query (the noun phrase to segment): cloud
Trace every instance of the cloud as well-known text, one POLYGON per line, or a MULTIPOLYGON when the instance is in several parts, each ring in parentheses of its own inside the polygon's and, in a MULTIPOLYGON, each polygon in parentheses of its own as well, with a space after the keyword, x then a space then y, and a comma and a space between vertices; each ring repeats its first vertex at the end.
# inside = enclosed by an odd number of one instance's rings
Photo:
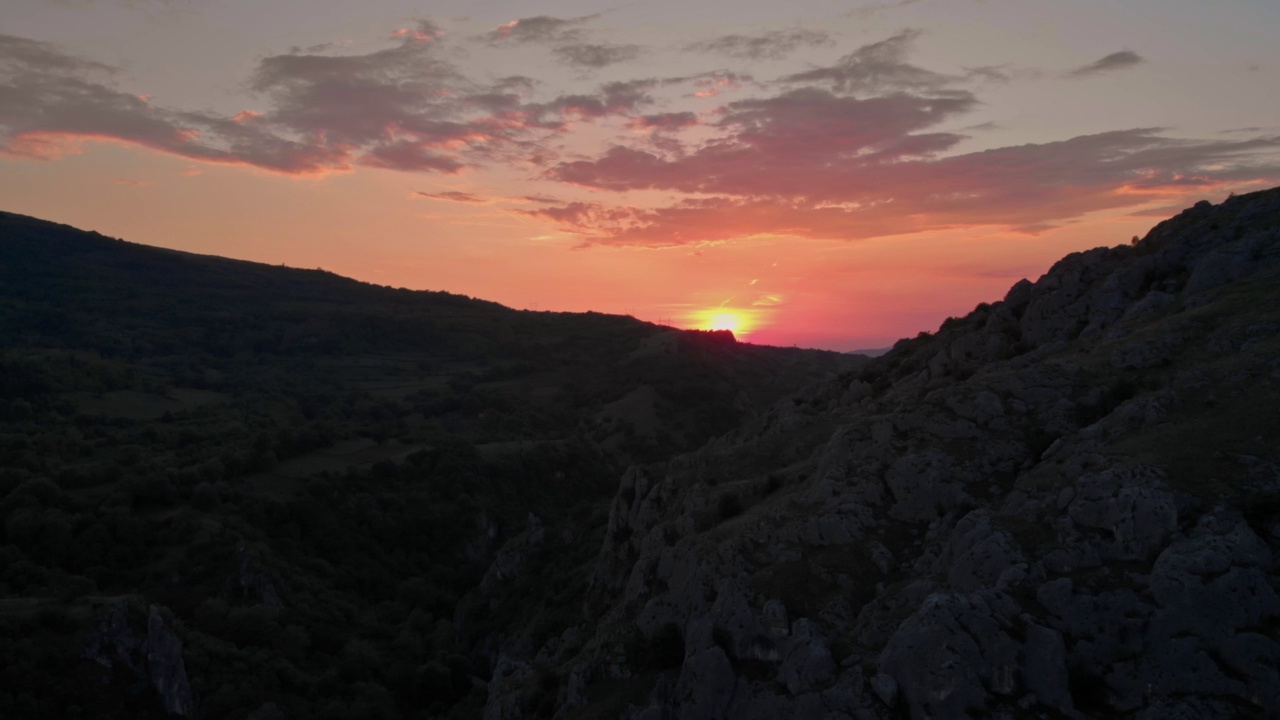
POLYGON ((915 4, 921 0, 898 0, 895 2, 884 2, 872 3, 862 7, 856 8, 846 13, 849 16, 865 19, 882 13, 886 11, 915 4))
POLYGON ((446 191, 431 193, 417 191, 415 194, 424 198, 450 202, 472 204, 485 204, 489 202, 487 199, 468 192, 456 191, 446 191))
POLYGON ((662 207, 578 203, 530 211, 582 236, 585 242, 660 246, 719 241, 762 235, 820 238, 856 239, 978 225, 1000 226, 1024 232, 1039 232, 1097 210, 1141 206, 1157 199, 1260 178, 1280 179, 1280 135, 1232 142, 1179 140, 1164 136, 1158 129, 1134 129, 943 157, 918 149, 948 148, 956 139, 944 133, 912 133, 963 109, 930 115, 902 95, 873 99, 895 103, 893 108, 860 108, 834 101, 871 102, 817 95, 807 98, 790 94, 737 107, 727 121, 733 135, 686 156, 666 158, 634 148, 614 147, 596 160, 564 163, 550 171, 560 180, 607 190, 663 190, 702 194, 662 207), (844 128, 816 110, 825 104, 843 110, 850 122, 844 128), (862 124, 853 119, 878 118, 880 128, 865 135, 848 131, 862 124))
POLYGON ((547 179, 618 194, 615 204, 602 198, 523 211, 581 236, 584 242, 659 246, 723 241, 759 235, 855 239, 987 224, 1026 233, 1040 233, 1100 209, 1146 206, 1154 200, 1236 183, 1280 177, 1280 137, 1257 136, 1236 141, 1177 140, 1158 128, 1139 128, 1086 135, 1059 141, 956 154, 963 134, 939 130, 974 110, 980 102, 971 92, 951 86, 962 79, 912 66, 907 53, 916 33, 908 31, 856 50, 836 65, 782 78, 789 83, 818 83, 728 103, 703 117, 665 113, 631 118, 630 128, 667 127, 668 145, 644 139, 612 146, 588 158, 555 162, 544 171, 547 179), (685 195, 659 207, 633 204, 630 193, 653 191, 685 195), (685 125, 698 121, 700 141, 686 146, 676 141, 685 125))
POLYGON ((587 94, 564 95, 546 103, 529 105, 527 111, 536 117, 540 118, 549 113, 564 117, 584 119, 595 119, 613 115, 626 115, 654 102, 650 91, 662 83, 654 78, 629 81, 611 82, 601 86, 596 94, 587 94))
POLYGON ((582 69, 597 69, 639 58, 646 52, 640 45, 626 44, 584 44, 561 45, 552 51, 560 61, 570 66, 582 69))
POLYGON ((821 31, 798 29, 769 31, 754 35, 744 35, 732 34, 688 45, 684 48, 686 51, 716 53, 742 59, 759 60, 772 60, 781 59, 802 48, 828 46, 832 44, 831 34, 821 31))
POLYGON ((675 79, 674 83, 691 79, 697 89, 691 94, 695 97, 704 98, 715 97, 726 91, 740 89, 744 83, 750 83, 755 82, 751 76, 725 71, 717 71, 687 78, 675 79))
POLYGON ((598 18, 598 14, 573 18, 558 18, 547 16, 539 16, 519 19, 500 26, 481 36, 483 40, 494 45, 508 43, 524 44, 535 43, 542 44, 574 42, 584 37, 580 26, 598 18))
POLYGON ((822 198, 831 192, 809 180, 831 167, 865 167, 938 152, 956 144, 962 136, 945 133, 912 134, 969 109, 976 100, 968 96, 940 98, 916 97, 903 94, 867 99, 844 98, 816 88, 802 88, 769 98, 729 102, 715 126, 729 133, 726 137, 705 144, 694 153, 672 160, 624 146, 615 146, 598 159, 560 163, 548 173, 555 180, 610 190, 667 189, 701 193, 816 195, 822 198))
POLYGON ((562 201, 553 197, 542 195, 527 195, 515 198, 515 200, 541 204, 557 204, 562 201))
POLYGON ((866 45, 842 57, 832 66, 816 68, 782 77, 781 81, 787 83, 813 83, 828 84, 838 93, 874 93, 886 91, 921 90, 935 90, 956 81, 956 77, 937 73, 910 64, 905 61, 913 43, 922 33, 918 30, 908 29, 882 41, 866 45))
POLYGON ((687 112, 673 112, 645 115, 633 118, 627 125, 631 128, 644 131, 676 131, 697 125, 699 122, 695 113, 687 112))
POLYGON ((46 159, 74 149, 83 140, 121 141, 207 162, 240 163, 285 173, 311 173, 347 168, 350 154, 343 148, 277 136, 259 122, 243 122, 211 113, 184 111, 155 106, 145 98, 118 90, 112 84, 117 71, 109 66, 67 55, 51 44, 0 34, 0 153, 46 159))
POLYGON ((439 29, 429 21, 420 21, 414 29, 395 33, 398 39, 386 49, 360 54, 292 52, 261 58, 246 84, 263 105, 231 116, 156 106, 145 96, 130 94, 115 87, 116 69, 72 56, 46 43, 0 34, 0 149, 7 154, 47 159, 75 149, 84 140, 125 142, 202 161, 244 164, 282 173, 311 174, 350 169, 358 165, 414 172, 455 173, 469 166, 538 154, 537 134, 563 132, 566 118, 595 118, 627 112, 651 100, 645 90, 652 81, 607 84, 594 94, 561 97, 545 103, 527 102, 536 81, 516 75, 485 86, 466 77, 441 47, 439 29))
POLYGON ((1071 77, 1082 78, 1129 68, 1146 61, 1134 51, 1124 50, 1109 54, 1094 62, 1069 71, 1067 75, 1071 77))

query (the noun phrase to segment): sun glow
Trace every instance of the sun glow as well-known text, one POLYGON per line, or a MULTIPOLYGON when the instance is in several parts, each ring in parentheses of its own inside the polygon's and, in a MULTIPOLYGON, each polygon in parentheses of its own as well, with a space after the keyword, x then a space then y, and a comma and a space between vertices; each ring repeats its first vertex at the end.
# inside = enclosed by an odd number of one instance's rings
POLYGON ((735 333, 741 330, 741 323, 740 319, 737 315, 729 313, 717 313, 710 317, 708 326, 704 329, 713 330, 728 330, 735 333))
POLYGON ((741 337, 751 332, 755 325, 751 312, 731 308, 717 307, 693 313, 688 326, 700 330, 728 330, 736 336, 741 337))

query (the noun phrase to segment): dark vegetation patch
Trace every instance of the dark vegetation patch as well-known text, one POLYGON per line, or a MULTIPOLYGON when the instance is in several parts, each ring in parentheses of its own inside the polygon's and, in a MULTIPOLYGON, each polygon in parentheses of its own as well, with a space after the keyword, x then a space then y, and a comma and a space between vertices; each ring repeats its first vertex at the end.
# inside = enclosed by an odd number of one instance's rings
MULTIPOLYGON (((521 312, 467 297, 373 286, 314 270, 295 270, 152 249, 13 215, 0 219, 0 575, 0 717, 151 717, 160 711, 155 692, 121 678, 73 673, 86 634, 112 602, 163 606, 182 645, 200 717, 477 717, 490 671, 485 637, 524 635, 541 645, 580 621, 590 566, 603 539, 610 501, 624 467, 696 447, 804 384, 862 361, 838 354, 754 346, 607 315, 521 312), (531 513, 544 525, 544 540, 526 552, 519 577, 482 594, 475 589, 500 548, 526 531, 531 513), (620 415, 600 424, 601 410, 644 385, 654 388, 652 428, 620 415)), ((531 715, 547 715, 558 700, 565 669, 541 668, 520 700, 531 715)), ((658 638, 648 662, 666 668, 676 661, 671 638, 658 638)), ((619 699, 649 692, 655 674, 616 688, 619 699)))

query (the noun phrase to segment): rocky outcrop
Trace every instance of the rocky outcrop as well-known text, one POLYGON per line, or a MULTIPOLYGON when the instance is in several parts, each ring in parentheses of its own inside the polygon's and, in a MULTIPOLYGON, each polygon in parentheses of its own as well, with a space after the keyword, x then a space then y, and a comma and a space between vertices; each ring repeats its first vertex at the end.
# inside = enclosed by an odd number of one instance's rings
POLYGON ((181 640, 168 628, 157 605, 150 605, 147 616, 145 637, 140 640, 130 624, 128 617, 128 606, 123 601, 110 605, 100 620, 97 629, 88 637, 82 656, 110 669, 119 662, 132 677, 147 685, 158 694, 165 711, 171 715, 186 716, 193 714, 196 706, 186 672, 181 640))
POLYGON ((489 592, 502 583, 519 577, 524 570, 529 554, 539 548, 545 540, 546 532, 541 520, 531 512, 527 518, 525 532, 510 541, 500 549, 483 578, 480 587, 482 592, 489 592))
MULTIPOLYGON (((1280 714, 1275 623, 1280 617, 1280 522, 1248 508, 1247 496, 1280 497, 1280 427, 1271 419, 1238 419, 1227 399, 1254 397, 1261 403, 1280 401, 1280 346, 1280 189, 1195 207, 1157 226, 1138 244, 1071 254, 1038 280, 1017 283, 1003 300, 943 324, 938 333, 904 341, 862 370, 791 400, 693 454, 627 472, 614 499, 586 604, 581 651, 543 666, 570 679, 561 713, 589 704, 598 677, 646 684, 624 718, 828 718, 1098 717, 1183 717, 1280 714), (685 649, 677 664, 642 669, 639 649, 661 637, 679 637, 685 649)), ((506 669, 490 704, 522 687, 506 669)))

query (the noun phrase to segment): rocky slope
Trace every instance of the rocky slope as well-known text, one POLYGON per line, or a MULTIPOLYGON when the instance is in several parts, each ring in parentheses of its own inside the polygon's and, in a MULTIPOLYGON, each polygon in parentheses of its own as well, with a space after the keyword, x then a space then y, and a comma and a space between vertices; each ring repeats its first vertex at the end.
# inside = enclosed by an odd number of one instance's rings
POLYGON ((1280 574, 1280 188, 1196 206, 1157 226, 1138 243, 1069 255, 1036 282, 1018 282, 1004 299, 899 345, 864 368, 790 401, 695 453, 628 471, 615 498, 579 624, 543 642, 520 636, 496 642, 485 717, 767 718, 1030 717, 1232 718, 1280 716, 1280 574))

